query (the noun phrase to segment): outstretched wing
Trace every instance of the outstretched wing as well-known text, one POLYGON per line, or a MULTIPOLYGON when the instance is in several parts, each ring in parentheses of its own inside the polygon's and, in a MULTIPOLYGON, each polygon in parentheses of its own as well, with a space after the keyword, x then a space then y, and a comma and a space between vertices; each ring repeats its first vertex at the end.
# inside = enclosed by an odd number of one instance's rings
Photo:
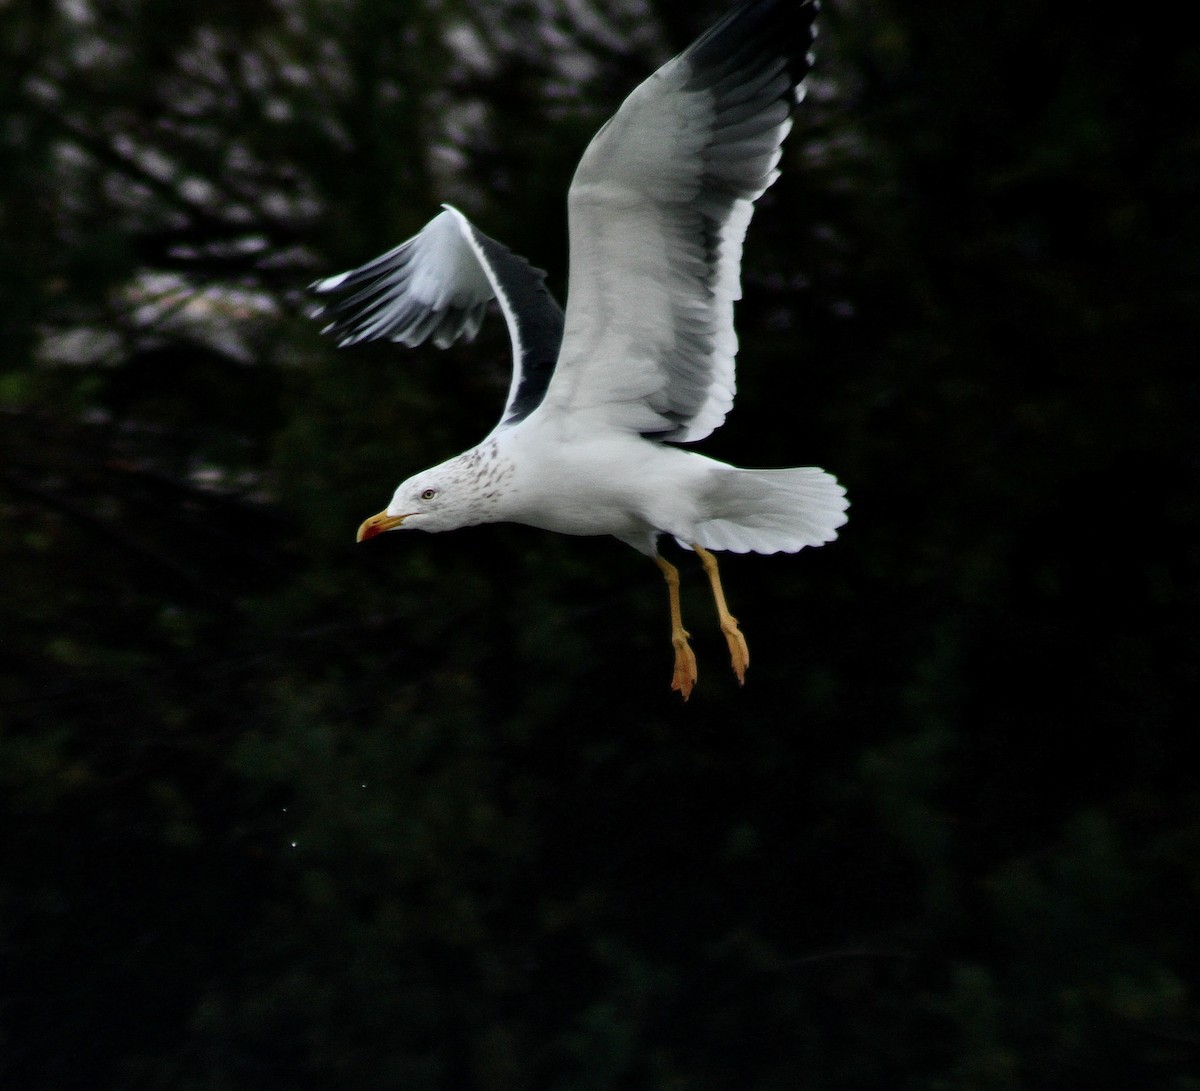
POLYGON ((679 442, 699 440, 721 424, 732 405, 735 390, 733 304, 740 296, 741 247, 755 201, 774 180, 800 82, 809 69, 816 0, 744 0, 700 39, 635 89, 587 148, 569 190, 570 272, 566 325, 559 361, 542 407, 544 413, 592 414, 599 427, 616 427, 679 442))
POLYGON ((357 269, 315 282, 309 289, 324 300, 313 316, 333 319, 322 330, 336 337, 340 346, 386 338, 413 347, 431 339, 439 348, 476 336, 490 301, 496 298, 506 319, 513 350, 513 374, 499 428, 518 422, 540 404, 554 368, 563 334, 563 312, 544 284, 545 273, 477 229, 461 212, 448 205, 414 237, 357 269))

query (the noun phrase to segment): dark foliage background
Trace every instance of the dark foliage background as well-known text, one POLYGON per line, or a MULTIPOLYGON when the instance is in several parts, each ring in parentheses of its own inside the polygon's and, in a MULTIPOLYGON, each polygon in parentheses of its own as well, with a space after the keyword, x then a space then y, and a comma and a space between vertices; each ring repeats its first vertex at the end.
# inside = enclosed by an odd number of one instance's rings
POLYGON ((1080 3, 827 3, 816 78, 747 245, 738 408, 704 451, 749 465, 823 464, 844 479, 855 506, 841 541, 797 557, 729 558, 724 579, 755 656, 745 691, 736 690, 697 565, 683 588, 703 677, 687 707, 670 695, 665 599, 656 569, 613 541, 567 540, 511 526, 353 545, 353 530, 407 474, 471 444, 491 425, 507 378, 503 324, 450 353, 372 347, 337 353, 304 316, 303 285, 394 245, 449 199, 565 285, 564 189, 586 140, 630 88, 718 13, 721 3, 610 2, 20 0, 0 8, 0 781, 0 1083, 11 1088, 879 1088, 1200 1088, 1197 991, 1200 804, 1195 757, 1198 634, 1197 369, 1200 51, 1161 9, 1112 18, 1080 3))

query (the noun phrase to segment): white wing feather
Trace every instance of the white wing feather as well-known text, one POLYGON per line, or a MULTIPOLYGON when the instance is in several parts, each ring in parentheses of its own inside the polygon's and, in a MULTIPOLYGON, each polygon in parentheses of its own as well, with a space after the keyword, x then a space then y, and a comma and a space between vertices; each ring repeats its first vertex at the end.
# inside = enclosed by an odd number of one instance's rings
POLYGON ((384 338, 413 347, 432 339, 437 346, 444 349, 460 338, 474 339, 495 291, 470 242, 462 215, 448 206, 417 234, 386 253, 353 270, 315 282, 309 289, 320 296, 343 296, 318 308, 315 317, 331 316, 334 320, 321 330, 338 338, 339 347, 384 338))
POLYGON ((491 300, 496 299, 505 318, 513 350, 512 378, 499 428, 518 422, 534 410, 542 399, 560 347, 563 324, 563 313, 544 285, 544 273, 477 229, 459 210, 448 205, 415 236, 362 267, 315 282, 309 290, 327 299, 313 317, 330 316, 335 319, 322 329, 337 338, 340 346, 384 338, 413 347, 430 340, 443 349, 461 338, 474 339, 491 300))
POLYGON ((615 427, 680 442, 698 440, 720 425, 732 405, 735 388, 733 303, 739 296, 742 243, 756 200, 775 179, 797 85, 807 70, 815 4, 754 0, 741 5, 690 48, 637 87, 585 150, 568 195, 571 256, 566 325, 558 364, 541 411, 596 416, 596 427, 615 427))

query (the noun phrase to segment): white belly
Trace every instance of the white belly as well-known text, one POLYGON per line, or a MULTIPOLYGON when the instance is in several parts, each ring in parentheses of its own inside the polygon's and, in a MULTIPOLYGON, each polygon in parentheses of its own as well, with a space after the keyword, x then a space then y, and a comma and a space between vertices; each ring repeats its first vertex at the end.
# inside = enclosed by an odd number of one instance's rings
POLYGON ((544 432, 526 440, 517 429, 512 439, 518 467, 513 506, 503 514, 507 520, 570 535, 612 535, 645 552, 653 552, 653 541, 658 533, 686 534, 696 517, 696 502, 706 480, 721 464, 696 454, 652 443, 632 434, 609 433, 597 439, 547 443, 544 432), (537 446, 537 457, 527 458, 526 452, 537 446))

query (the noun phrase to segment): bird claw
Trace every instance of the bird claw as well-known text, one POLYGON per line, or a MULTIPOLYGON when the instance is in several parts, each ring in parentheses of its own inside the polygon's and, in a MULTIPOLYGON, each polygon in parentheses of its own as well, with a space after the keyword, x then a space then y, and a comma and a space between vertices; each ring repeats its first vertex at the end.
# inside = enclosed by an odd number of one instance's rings
POLYGON ((722 624, 722 630, 725 636, 731 657, 731 665, 740 686, 744 686, 745 674, 750 662, 748 646, 735 618, 729 616, 727 624, 722 624))
POLYGON ((680 693, 684 701, 687 701, 698 677, 698 671, 696 658, 686 638, 686 634, 673 641, 675 652, 675 658, 671 689, 680 693))

